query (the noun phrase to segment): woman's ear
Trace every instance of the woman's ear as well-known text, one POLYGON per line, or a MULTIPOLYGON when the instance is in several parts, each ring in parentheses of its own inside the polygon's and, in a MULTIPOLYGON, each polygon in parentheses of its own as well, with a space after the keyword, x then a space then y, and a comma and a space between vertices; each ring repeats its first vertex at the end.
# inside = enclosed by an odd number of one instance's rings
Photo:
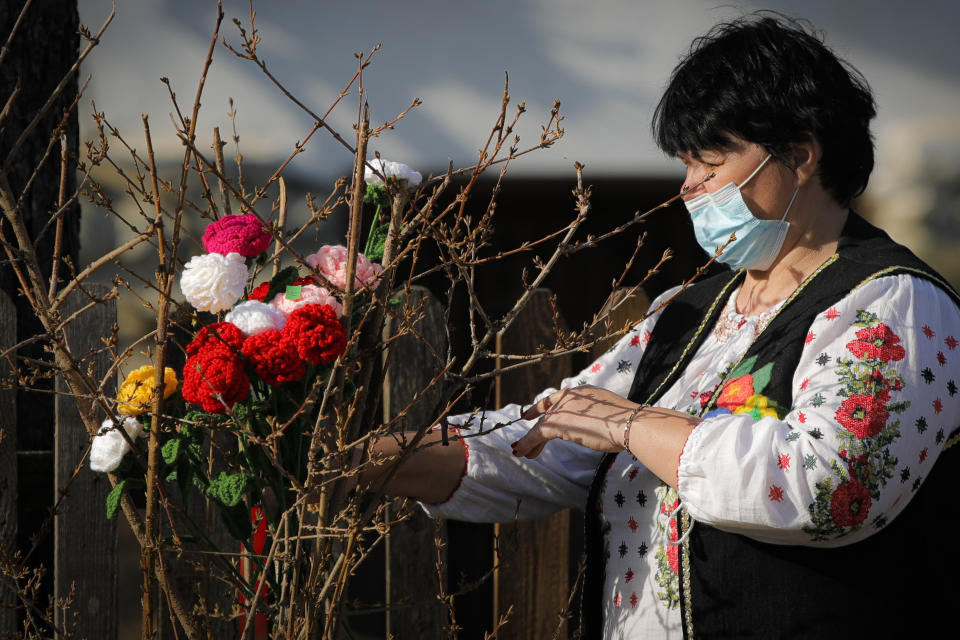
POLYGON ((807 184, 817 173, 821 156, 821 147, 816 138, 811 134, 804 140, 790 144, 788 154, 796 179, 796 184, 798 188, 807 184))

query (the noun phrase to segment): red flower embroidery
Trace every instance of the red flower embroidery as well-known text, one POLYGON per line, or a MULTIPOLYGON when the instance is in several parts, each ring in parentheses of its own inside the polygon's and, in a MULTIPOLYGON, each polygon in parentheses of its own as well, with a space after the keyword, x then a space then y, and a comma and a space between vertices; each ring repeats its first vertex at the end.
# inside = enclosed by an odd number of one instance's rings
POLYGON ((782 488, 774 484, 770 486, 769 490, 768 497, 771 501, 782 502, 784 496, 784 492, 782 488))
POLYGON ((928 339, 932 339, 936 334, 935 333, 928 325, 924 325, 922 329, 922 330, 924 334, 928 339))
POLYGON ((644 345, 648 344, 651 338, 651 332, 649 331, 645 331, 643 337, 643 343, 644 345))
POLYGON ((839 526, 855 526, 861 524, 867 517, 871 504, 871 499, 869 491, 862 483, 856 480, 850 480, 839 485, 831 497, 831 513, 835 524, 839 526))
POLYGON ((639 600, 638 597, 635 592, 633 592, 630 599, 631 606, 635 609, 637 605, 639 600))
POLYGON ((835 308, 832 307, 826 312, 825 316, 827 320, 834 320, 841 316, 840 315, 839 311, 835 308))
POLYGON ((602 366, 599 362, 597 362, 592 365, 590 369, 590 373, 597 373, 601 370, 602 366))
POLYGON ((944 366, 946 363, 946 358, 942 351, 938 351, 937 356, 937 360, 940 366, 944 366))
POLYGON ((636 532, 638 525, 637 521, 631 516, 628 521, 628 525, 632 532, 636 532))
POLYGON ((622 602, 620 593, 617 593, 614 598, 615 606, 620 607, 622 602))
POLYGON ((943 406, 941 399, 939 397, 934 400, 933 405, 932 404, 934 411, 938 414, 942 412, 943 406))
MULTIPOLYGON (((671 572, 675 574, 679 574, 679 560, 678 556, 679 546, 678 544, 666 544, 666 554, 671 572)), ((668 538, 670 542, 676 543, 678 539, 678 534, 676 520, 672 518, 670 521, 668 538)))
POLYGON ((789 454, 778 454, 778 465, 780 469, 785 470, 789 470, 790 462, 790 458, 789 454))
POLYGON ((857 332, 857 339, 845 345, 851 352, 859 358, 878 358, 884 362, 901 360, 905 355, 905 349, 899 345, 900 339, 889 327, 880 322, 876 326, 863 329, 857 332))
POLYGON ((625 574, 625 579, 628 584, 632 579, 634 576, 634 572, 629 567, 627 571, 625 574))
POLYGON ((808 387, 810 382, 809 378, 805 378, 801 383, 800 388, 800 390, 806 390, 808 387))
POLYGON ((701 393, 699 397, 699 401, 701 409, 707 406, 713 394, 713 391, 708 391, 701 393))
POLYGON ((950 350, 955 350, 959 344, 957 339, 952 336, 948 336, 944 341, 947 346, 950 350))
POLYGON ((632 467, 627 478, 631 481, 635 479, 638 474, 638 470, 636 467, 632 467))
POLYGON ((639 345, 640 343, 640 336, 638 335, 634 335, 631 339, 629 344, 631 347, 635 347, 639 345))
POLYGON ((802 412, 798 412, 798 420, 801 424, 806 422, 806 418, 805 414, 801 411, 802 412))
POLYGON ((755 394, 752 375, 746 374, 727 383, 723 388, 717 402, 718 406, 732 411, 744 404, 749 397, 755 394))
POLYGON ((810 331, 807 335, 805 339, 805 344, 808 344, 815 340, 815 336, 814 332, 810 331))
POLYGON ((885 391, 875 395, 854 394, 845 400, 835 414, 836 420, 859 439, 876 436, 884 427, 889 417, 889 413, 886 409, 886 404, 889 398, 889 392, 885 391))
POLYGON ((920 453, 919 458, 919 462, 922 463, 926 460, 928 453, 928 448, 924 448, 920 453))

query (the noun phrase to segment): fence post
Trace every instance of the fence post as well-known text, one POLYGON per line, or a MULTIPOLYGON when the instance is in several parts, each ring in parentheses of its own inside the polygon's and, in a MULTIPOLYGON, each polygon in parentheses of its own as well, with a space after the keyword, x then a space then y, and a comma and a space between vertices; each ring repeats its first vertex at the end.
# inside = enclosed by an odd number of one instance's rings
MULTIPOLYGON (((439 638, 444 636, 445 611, 436 597, 437 584, 435 536, 437 532, 433 521, 417 507, 409 519, 391 528, 386 539, 386 562, 385 573, 387 606, 386 627, 387 637, 406 638, 439 638)), ((422 317, 415 325, 417 335, 407 334, 396 339, 385 374, 383 394, 383 413, 385 421, 390 420, 410 404, 416 393, 423 389, 440 371, 447 352, 446 328, 441 306, 425 287, 413 286, 403 304, 411 310, 423 304, 422 317), (441 361, 431 356, 431 350, 440 355, 441 361)), ((436 417, 433 413, 443 397, 443 387, 438 384, 410 407, 398 429, 417 429, 436 417)), ((388 321, 385 333, 389 336, 395 333, 395 322, 388 321)), ((393 514, 402 501, 395 501, 389 508, 393 514)))
MULTIPOLYGON (((540 520, 496 525, 494 588, 494 624, 513 606, 509 623, 497 635, 502 640, 540 640, 553 637, 559 631, 559 638, 566 638, 566 624, 561 625, 558 615, 565 607, 569 598, 570 576, 570 511, 566 510, 540 520)), ((535 354, 542 346, 551 346, 555 343, 551 291, 537 288, 528 304, 498 343, 498 354, 535 354)), ((545 387, 558 384, 562 378, 571 375, 572 360, 569 355, 526 367, 504 375, 497 382, 497 404, 527 403, 545 387)))
MULTIPOLYGON (((105 499, 111 488, 106 475, 92 472, 84 457, 89 447, 90 437, 80 417, 76 404, 63 380, 58 378, 56 385, 56 417, 54 467, 54 501, 67 494, 60 503, 54 522, 54 591, 57 598, 65 598, 74 589, 73 605, 64 620, 63 612, 57 611, 55 620, 58 627, 73 625, 73 614, 78 614, 76 637, 111 639, 117 637, 117 521, 105 518, 105 499), (79 465, 79 472, 75 479, 70 480, 79 465)), ((116 321, 116 304, 114 299, 91 306, 64 328, 71 352, 90 372, 95 379, 103 379, 112 363, 112 359, 102 340, 116 321)), ((69 297, 62 311, 65 319, 90 302, 90 297, 78 291, 69 297)), ((102 297, 109 291, 104 285, 91 285, 88 289, 93 296, 102 297)), ((112 375, 103 393, 110 396, 116 393, 112 375)))
MULTIPOLYGON (((14 383, 15 367, 10 366, 15 360, 15 354, 10 354, 5 358, 0 359, 0 552, 11 557, 17 547, 17 470, 16 387, 14 383)), ((4 292, 0 290, 0 353, 17 343, 16 306, 4 292)), ((12 637, 17 628, 17 611, 12 607, 16 602, 16 594, 10 589, 0 584, 0 637, 12 637)))

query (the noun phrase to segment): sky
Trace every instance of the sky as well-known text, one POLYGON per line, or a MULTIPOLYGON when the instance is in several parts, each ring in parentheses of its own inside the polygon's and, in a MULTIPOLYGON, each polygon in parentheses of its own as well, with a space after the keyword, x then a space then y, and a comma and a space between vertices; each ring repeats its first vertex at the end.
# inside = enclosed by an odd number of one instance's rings
MULTIPOLYGON (((425 173, 471 164, 496 118, 507 72, 513 101, 525 100, 527 111, 519 128, 521 147, 534 143, 554 99, 560 99, 566 135, 553 149, 526 157, 512 168, 517 175, 571 176, 574 160, 585 164, 589 175, 680 175, 679 163, 660 154, 650 139, 648 122, 671 70, 692 39, 718 21, 763 7, 809 20, 824 32, 827 44, 862 71, 876 92, 880 112, 875 125, 879 175, 932 145, 960 148, 955 115, 960 105, 960 43, 953 32, 960 19, 960 3, 815 0, 728 4, 698 0, 649 1, 627 0, 518 0, 386 2, 382 0, 309 2, 293 0, 255 3, 256 27, 262 40, 258 53, 278 79, 315 112, 324 113, 356 70, 355 54, 382 45, 364 74, 364 85, 375 124, 391 119, 419 97, 424 103, 371 145, 385 157, 411 164, 425 173)), ((161 77, 169 78, 183 110, 191 105, 215 21, 216 3, 211 0, 118 1, 115 20, 83 71, 93 76, 89 96, 114 125, 137 141, 142 140, 141 112, 149 115, 158 153, 177 156, 182 153, 170 122, 171 103, 161 77)), ((285 97, 251 61, 242 60, 218 43, 205 89, 199 127, 201 144, 209 147, 212 128, 218 125, 224 138, 231 129, 227 98, 233 97, 243 155, 278 164, 309 131, 313 119, 285 97)), ((315 136, 290 168, 300 176, 327 179, 348 170, 350 155, 327 134, 315 136)), ((241 42, 233 17, 250 31, 249 2, 227 0, 221 34, 236 47, 241 42)), ((342 100, 328 121, 348 140, 358 110, 355 90, 342 100)), ((81 21, 95 30, 110 11, 109 0, 80 0, 81 21)))

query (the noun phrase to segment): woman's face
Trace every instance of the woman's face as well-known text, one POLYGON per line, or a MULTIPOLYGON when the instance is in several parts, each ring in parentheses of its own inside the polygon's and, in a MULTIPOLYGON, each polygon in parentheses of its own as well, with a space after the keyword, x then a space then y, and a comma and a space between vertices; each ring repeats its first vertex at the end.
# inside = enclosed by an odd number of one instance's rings
MULTIPOLYGON (((702 150, 695 154, 683 153, 678 155, 686 167, 686 177, 683 184, 683 189, 690 189, 682 198, 688 200, 707 192, 713 192, 732 182, 740 186, 764 161, 770 153, 758 145, 735 138, 729 147, 717 150, 702 150), (711 173, 716 174, 711 179, 703 182, 711 173)), ((755 217, 762 219, 781 219, 797 186, 796 175, 779 161, 771 159, 740 189, 744 200, 755 217)))

